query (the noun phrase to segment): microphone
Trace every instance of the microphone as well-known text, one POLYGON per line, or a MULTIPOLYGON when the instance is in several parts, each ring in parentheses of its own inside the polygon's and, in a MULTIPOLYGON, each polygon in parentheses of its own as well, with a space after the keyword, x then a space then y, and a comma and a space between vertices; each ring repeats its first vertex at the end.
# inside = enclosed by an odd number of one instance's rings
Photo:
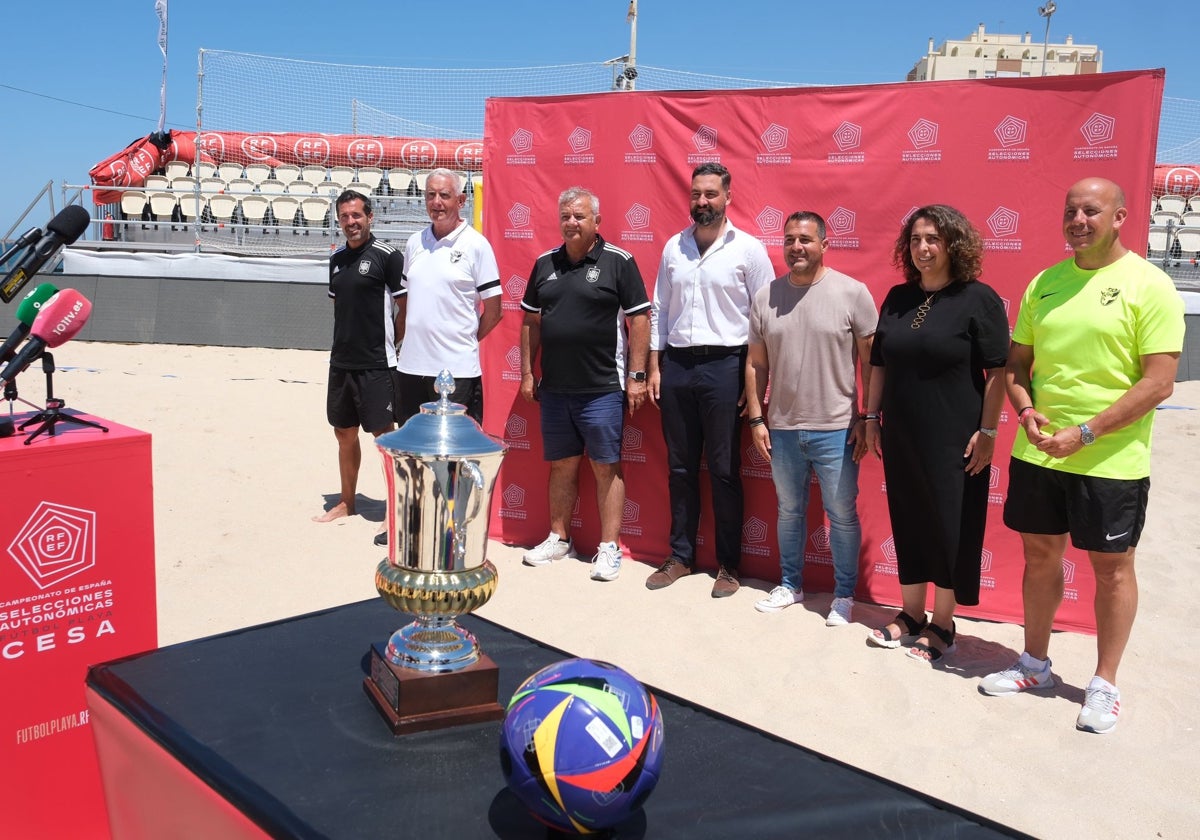
POLYGON ((30 332, 31 327, 44 304, 59 291, 57 287, 50 283, 42 283, 30 291, 23 297, 16 310, 16 315, 18 322, 16 327, 0 347, 0 364, 6 363, 13 358, 16 348, 30 332))
POLYGON ((74 243, 83 233, 90 221, 90 214, 82 206, 72 205, 67 207, 48 222, 46 232, 37 238, 32 246, 14 268, 9 271, 0 287, 0 300, 8 304, 31 278, 65 246, 74 243))
POLYGON ((65 343, 78 334, 88 319, 92 306, 91 302, 76 290, 68 289, 59 292, 46 302, 30 328, 31 338, 0 374, 0 380, 8 383, 21 373, 48 348, 55 348, 65 343))

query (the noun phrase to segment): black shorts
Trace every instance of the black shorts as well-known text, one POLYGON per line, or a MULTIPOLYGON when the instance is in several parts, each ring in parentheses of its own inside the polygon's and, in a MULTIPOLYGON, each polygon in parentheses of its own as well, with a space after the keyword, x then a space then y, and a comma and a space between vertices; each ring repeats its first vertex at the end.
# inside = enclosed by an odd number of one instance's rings
POLYGON ((1090 477, 1037 466, 1012 457, 1009 468, 1009 487, 1003 514, 1004 525, 1015 531, 1034 534, 1070 534, 1072 545, 1079 549, 1098 552, 1122 553, 1138 544, 1145 520, 1150 482, 1148 477, 1132 480, 1090 477))
POLYGON ((327 421, 336 428, 350 428, 361 426, 363 430, 371 433, 389 430, 395 422, 399 406, 399 373, 393 369, 348 370, 330 367, 327 397, 327 421))
MULTIPOLYGON (((400 372, 400 409, 397 416, 397 421, 402 424, 420 412, 420 408, 423 403, 438 400, 440 396, 435 389, 435 377, 400 372)), ((455 387, 450 396, 450 401, 464 405, 468 415, 481 425, 483 421, 483 394, 482 377, 454 378, 455 387)))

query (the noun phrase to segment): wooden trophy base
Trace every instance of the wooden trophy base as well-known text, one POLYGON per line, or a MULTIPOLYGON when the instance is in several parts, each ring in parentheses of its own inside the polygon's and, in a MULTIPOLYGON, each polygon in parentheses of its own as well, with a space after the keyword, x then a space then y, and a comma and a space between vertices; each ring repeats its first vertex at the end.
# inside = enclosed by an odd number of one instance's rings
POLYGON ((404 734, 501 719, 505 710, 497 703, 499 667, 487 656, 481 653, 478 661, 458 671, 435 673, 417 671, 395 665, 388 659, 384 643, 373 643, 370 653, 370 675, 364 679, 363 688, 394 734, 404 734))

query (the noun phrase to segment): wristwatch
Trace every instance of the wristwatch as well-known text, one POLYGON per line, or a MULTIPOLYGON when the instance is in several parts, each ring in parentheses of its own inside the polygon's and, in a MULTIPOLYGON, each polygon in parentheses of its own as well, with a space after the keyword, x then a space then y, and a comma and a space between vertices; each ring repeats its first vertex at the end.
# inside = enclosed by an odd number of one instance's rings
POLYGON ((628 377, 635 382, 645 382, 647 379, 647 375, 646 371, 629 371, 628 377))
POLYGON ((1085 424, 1080 424, 1078 428, 1079 428, 1081 435, 1081 442, 1083 446, 1089 446, 1095 443, 1096 439, 1095 433, 1085 424))

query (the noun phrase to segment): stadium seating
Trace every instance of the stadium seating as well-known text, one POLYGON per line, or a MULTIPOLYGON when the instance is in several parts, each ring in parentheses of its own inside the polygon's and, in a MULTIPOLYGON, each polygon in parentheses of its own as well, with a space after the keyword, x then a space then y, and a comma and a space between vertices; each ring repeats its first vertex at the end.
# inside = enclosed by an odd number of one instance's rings
POLYGON ((171 180, 165 176, 155 175, 150 175, 145 177, 144 188, 147 192, 170 190, 171 186, 171 180))
POLYGON ((1192 260, 1196 259, 1200 253, 1200 228, 1183 228, 1178 231, 1177 238, 1180 254, 1183 259, 1192 260))
POLYGON ((186 161, 178 160, 174 160, 166 163, 163 168, 164 176, 169 180, 179 177, 184 177, 190 175, 190 166, 186 161))
POLYGON ((227 192, 234 195, 240 196, 255 192, 256 184, 248 178, 236 178, 228 182, 227 187, 227 192))
POLYGON ((217 164, 206 161, 197 161, 193 164, 192 171, 192 175, 198 179, 217 176, 217 164))
POLYGON ((361 194, 369 196, 372 194, 373 190, 372 186, 368 183, 360 181, 353 181, 345 187, 346 189, 355 191, 361 194))
POLYGON ((286 184, 282 181, 272 179, 268 179, 258 183, 258 188, 261 193, 271 195, 283 194, 286 190, 286 184))
POLYGON ((1177 212, 1169 210, 1162 210, 1160 209, 1153 214, 1152 219, 1152 224, 1159 225, 1168 225, 1168 223, 1179 226, 1181 222, 1181 214, 1177 212))
POLYGON ((147 194, 143 191, 137 190, 124 190, 121 195, 121 209, 122 213, 126 218, 135 219, 141 219, 149 201, 147 194))
POLYGON ((1148 257, 1161 259, 1167 256, 1168 239, 1166 226, 1160 225, 1151 225, 1149 232, 1149 239, 1148 246, 1149 252, 1148 257))
POLYGON ((290 164, 279 164, 274 169, 274 177, 286 185, 300 178, 300 167, 290 164))
POLYGON ((314 195, 303 198, 300 205, 303 219, 306 225, 323 228, 323 234, 328 235, 328 216, 331 204, 330 200, 322 196, 314 195))

